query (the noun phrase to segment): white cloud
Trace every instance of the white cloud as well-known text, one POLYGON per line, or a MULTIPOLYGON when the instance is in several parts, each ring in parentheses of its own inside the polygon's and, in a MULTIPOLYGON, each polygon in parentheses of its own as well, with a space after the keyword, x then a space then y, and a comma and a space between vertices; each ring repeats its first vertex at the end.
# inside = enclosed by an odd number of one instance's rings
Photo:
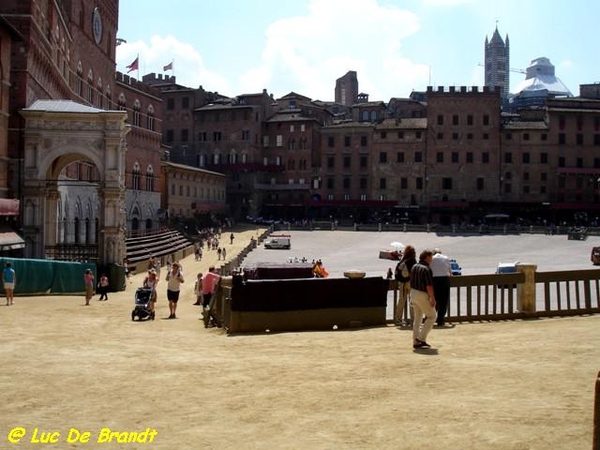
MULTIPOLYGON (((192 44, 183 42, 170 35, 165 36, 153 35, 148 44, 144 41, 138 41, 122 44, 117 47, 117 69, 127 73, 126 67, 139 55, 140 74, 154 73, 163 73, 162 67, 173 61, 174 72, 168 71, 167 75, 176 75, 177 83, 186 86, 195 88, 201 85, 207 90, 225 93, 229 92, 231 88, 230 83, 227 78, 206 68, 202 57, 192 44)), ((137 76, 137 72, 133 72, 129 75, 137 76)))
POLYGON ((235 65, 235 58, 231 57, 233 64, 227 73, 217 73, 207 66, 200 53, 192 44, 181 41, 170 35, 165 36, 155 35, 148 41, 137 41, 117 46, 117 64, 120 71, 140 54, 140 74, 153 72, 162 73, 162 67, 173 60, 178 83, 190 87, 202 86, 207 90, 233 96, 253 92, 259 92, 264 89, 278 97, 293 91, 319 100, 334 100, 335 80, 350 70, 357 71, 360 92, 368 93, 371 100, 389 101, 389 97, 408 95, 412 89, 423 89, 428 83, 429 66, 422 62, 410 60, 403 52, 402 41, 415 35, 420 29, 418 17, 412 12, 389 5, 382 5, 380 0, 310 0, 307 15, 289 17, 273 22, 264 32, 264 46, 260 59, 254 67, 242 67, 235 65))
POLYGON ((268 89, 273 91, 276 96, 284 95, 292 90, 315 99, 333 100, 335 81, 349 70, 357 70, 359 90, 370 94, 370 99, 387 101, 389 96, 408 91, 426 80, 428 69, 426 65, 413 62, 402 56, 401 40, 416 33, 419 29, 418 19, 413 13, 394 7, 380 6, 376 0, 314 0, 309 4, 309 15, 285 18, 271 24, 266 32, 266 43, 259 66, 251 69, 243 78, 252 80, 251 73, 263 73, 262 82, 269 82, 268 89))

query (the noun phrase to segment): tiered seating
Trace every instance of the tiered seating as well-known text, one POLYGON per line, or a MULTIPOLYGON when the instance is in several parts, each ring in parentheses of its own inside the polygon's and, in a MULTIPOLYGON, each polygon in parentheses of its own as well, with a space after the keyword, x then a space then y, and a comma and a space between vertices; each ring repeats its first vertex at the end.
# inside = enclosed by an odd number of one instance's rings
POLYGON ((172 229, 163 229, 155 233, 142 236, 127 238, 125 242, 126 244, 126 252, 128 263, 128 270, 134 272, 137 265, 141 262, 146 262, 150 257, 159 258, 163 256, 172 254, 188 247, 193 246, 193 242, 187 239, 183 234, 176 230, 172 229))

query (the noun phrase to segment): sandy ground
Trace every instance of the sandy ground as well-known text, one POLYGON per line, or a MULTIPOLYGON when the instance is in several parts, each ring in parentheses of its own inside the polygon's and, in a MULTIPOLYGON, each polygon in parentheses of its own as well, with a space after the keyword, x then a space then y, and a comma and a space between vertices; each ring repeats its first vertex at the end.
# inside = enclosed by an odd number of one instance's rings
MULTIPOLYGON (((240 335, 228 336, 220 329, 203 329, 198 307, 192 306, 194 276, 216 261, 216 252, 205 252, 201 263, 189 257, 182 261, 186 277, 176 320, 167 320, 166 282, 160 281, 157 321, 131 323, 134 289, 141 284, 142 275, 135 275, 126 291, 109 294, 109 302, 94 301, 86 308, 82 296, 18 297, 14 306, 6 307, 0 302, 0 329, 2 333, 0 377, 0 449, 78 448, 137 449, 513 449, 583 449, 592 447, 594 386, 600 365, 600 316, 469 324, 457 324, 454 328, 434 329, 429 339, 435 348, 417 352, 412 349, 410 331, 389 327, 343 331, 240 335), (136 437, 146 443, 118 443, 146 431, 136 437), (116 432, 109 443, 106 429, 116 432)), ((325 239, 337 252, 318 247, 328 258, 330 271, 338 271, 334 254, 355 264, 348 254, 355 253, 371 264, 359 248, 350 253, 342 238, 320 233, 312 239, 325 239)), ((232 247, 224 237, 229 256, 240 250, 257 231, 238 232, 232 247)), ((477 254, 482 242, 471 240, 468 246, 477 254)), ((471 270, 466 249, 462 265, 471 270)), ((294 251, 303 251, 297 238, 294 251)), ((580 248, 586 251, 594 243, 588 242, 580 248)))

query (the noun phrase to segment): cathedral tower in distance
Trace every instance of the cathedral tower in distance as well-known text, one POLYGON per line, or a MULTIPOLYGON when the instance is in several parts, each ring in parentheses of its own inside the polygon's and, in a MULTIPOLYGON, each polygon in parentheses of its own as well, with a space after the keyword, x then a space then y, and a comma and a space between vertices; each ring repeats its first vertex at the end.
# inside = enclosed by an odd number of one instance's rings
POLYGON ((507 34, 505 41, 501 38, 497 26, 489 42, 486 35, 485 46, 485 59, 484 63, 485 71, 485 85, 493 88, 500 87, 502 98, 507 98, 509 94, 510 53, 509 48, 509 39, 507 34))

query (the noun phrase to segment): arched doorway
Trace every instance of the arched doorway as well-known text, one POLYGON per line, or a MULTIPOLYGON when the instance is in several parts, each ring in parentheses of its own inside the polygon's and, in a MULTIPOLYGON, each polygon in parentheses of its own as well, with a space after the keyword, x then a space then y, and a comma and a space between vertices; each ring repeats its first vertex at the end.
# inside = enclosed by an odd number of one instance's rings
MULTIPOLYGON (((130 128, 126 124, 127 113, 123 111, 105 111, 64 100, 39 100, 21 112, 26 121, 24 141, 23 201, 27 209, 24 215, 23 231, 29 245, 25 249, 25 256, 33 258, 47 258, 63 244, 60 240, 61 235, 69 236, 69 219, 59 216, 61 197, 65 183, 86 180, 87 186, 93 187, 97 197, 97 212, 90 207, 80 209, 80 214, 72 216, 73 223, 77 220, 74 244, 77 249, 96 253, 88 258, 102 264, 121 263, 125 255, 125 214, 124 210, 125 188, 125 167, 126 135, 130 128), (79 164, 90 168, 98 179, 92 179, 72 172, 79 164), (96 231, 91 229, 95 223, 96 231)), ((65 203, 92 205, 89 199, 80 204, 77 199, 65 198, 65 203)))

